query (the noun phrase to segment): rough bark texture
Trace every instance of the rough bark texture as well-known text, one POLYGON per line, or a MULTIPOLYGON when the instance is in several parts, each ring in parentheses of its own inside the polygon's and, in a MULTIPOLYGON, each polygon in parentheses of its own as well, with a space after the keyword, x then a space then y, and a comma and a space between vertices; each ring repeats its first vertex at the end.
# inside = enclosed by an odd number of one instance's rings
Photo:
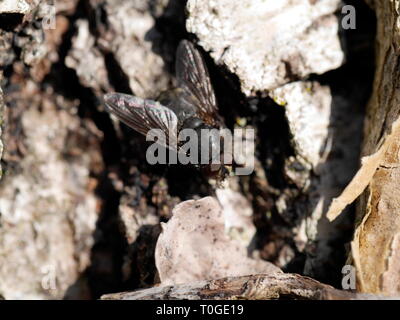
MULTIPOLYGON (((56 0, 56 20, 48 19, 50 0, 2 0, 0 6, 0 65, 3 76, 0 80, 5 102, 3 139, 5 147, 2 166, 4 171, 0 186, 0 295, 6 298, 97 298, 106 293, 138 289, 159 284, 201 280, 261 272, 263 276, 228 280, 236 289, 250 281, 260 298, 282 297, 323 298, 326 286, 310 279, 291 274, 269 279, 264 273, 282 271, 304 274, 340 287, 341 268, 345 261, 345 243, 351 238, 353 222, 349 214, 331 224, 324 215, 328 204, 350 180, 358 164, 364 107, 372 77, 369 72, 372 59, 370 39, 375 34, 361 22, 374 23, 365 7, 356 0, 358 28, 353 32, 340 30, 340 1, 240 1, 120 0, 56 0), (229 129, 244 127, 256 129, 256 149, 255 170, 250 176, 231 176, 221 188, 209 181, 195 168, 184 166, 149 166, 145 157, 147 145, 142 136, 116 121, 104 110, 103 93, 116 91, 156 100, 162 90, 175 88, 174 64, 176 48, 181 39, 188 39, 198 47, 205 59, 218 102, 220 113, 229 129), (207 217, 193 205, 199 201, 215 207, 214 223, 207 223, 207 217), (190 264, 196 265, 189 277, 182 271, 190 264), (160 265, 156 251, 167 258, 160 265), (197 230, 183 232, 186 223, 197 230), (245 262, 237 269, 232 260, 245 262), (228 269, 219 266, 229 261, 228 269), (298 293, 296 287, 307 289, 298 293), (167 259, 172 252, 173 262, 167 259), (179 273, 180 279, 171 279, 179 273)), ((386 99, 396 83, 393 75, 385 75, 395 70, 397 35, 381 42, 386 51, 380 52, 375 92, 386 92, 371 100, 371 104, 396 105, 395 100, 386 99)), ((390 126, 391 114, 387 121, 370 119, 366 128, 390 126)), ((385 3, 380 12, 382 21, 394 6, 385 3)), ((372 152, 375 136, 374 141, 366 144, 365 153, 372 152)), ((398 238, 392 237, 393 253, 398 245, 398 238)))
MULTIPOLYGON (((32 21, 41 19, 40 7, 36 7, 37 3, 31 2, 30 16, 24 16, 25 22, 17 26, 9 25, 12 31, 2 31, 2 42, 8 44, 2 54, 2 67, 9 71, 12 65, 14 70, 12 76, 2 81, 5 86, 4 99, 8 107, 5 114, 5 130, 4 139, 6 143, 4 158, 6 168, 0 188, 0 205, 1 217, 0 240, 0 294, 8 299, 35 298, 63 298, 69 290, 76 290, 77 295, 86 296, 87 288, 86 283, 76 283, 81 274, 90 264, 90 258, 93 237, 99 212, 99 201, 93 192, 98 182, 90 176, 95 172, 100 172, 102 165, 98 141, 101 134, 90 120, 82 120, 76 117, 77 107, 76 103, 55 92, 53 88, 41 86, 40 81, 49 70, 52 58, 57 57, 54 51, 59 43, 65 21, 60 18, 59 29, 45 32, 32 21), (13 42, 7 42, 10 34, 15 32, 13 42)), ((19 1, 14 11, 21 9, 25 15, 28 8, 19 1)))
POLYGON ((398 294, 400 290, 399 267, 400 201, 399 187, 400 133, 399 102, 400 98, 399 83, 399 41, 400 37, 399 28, 400 1, 369 1, 368 3, 375 9, 378 23, 377 27, 376 70, 372 96, 368 106, 365 124, 362 165, 357 174, 340 197, 334 200, 327 215, 333 220, 346 205, 352 202, 365 190, 360 199, 358 209, 357 226, 352 244, 352 258, 358 272, 358 290, 364 292, 371 292, 389 295, 398 294))
POLYGON ((400 232, 400 195, 399 191, 400 171, 400 130, 394 128, 394 124, 400 120, 400 70, 399 66, 400 52, 400 1, 375 1, 374 6, 377 17, 377 44, 376 68, 373 92, 367 111, 367 116, 365 124, 363 155, 369 155, 376 152, 385 140, 392 138, 381 158, 367 190, 363 195, 360 202, 359 211, 360 224, 356 231, 355 241, 352 246, 359 274, 360 291, 365 292, 383 293, 389 295, 398 294, 400 290, 399 268, 400 264, 399 256, 400 248, 398 240, 400 232))

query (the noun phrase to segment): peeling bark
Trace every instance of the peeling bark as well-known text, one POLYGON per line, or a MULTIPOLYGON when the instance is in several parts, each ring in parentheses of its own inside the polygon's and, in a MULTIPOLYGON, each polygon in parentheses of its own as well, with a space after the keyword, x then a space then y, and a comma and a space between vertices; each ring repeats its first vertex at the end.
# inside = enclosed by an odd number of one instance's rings
POLYGON ((400 51, 399 43, 400 37, 400 1, 368 1, 375 9, 378 23, 376 47, 377 56, 375 78, 372 96, 369 103, 365 125, 362 166, 353 180, 338 199, 332 203, 329 214, 330 218, 334 219, 346 205, 352 202, 362 193, 359 201, 357 227, 352 245, 352 257, 358 272, 358 290, 362 292, 370 292, 391 295, 400 293, 400 287, 398 275, 399 265, 398 255, 399 251, 398 239, 400 232, 400 202, 399 183, 400 173, 399 169, 400 155, 400 94, 399 87, 400 71, 399 67, 400 51))

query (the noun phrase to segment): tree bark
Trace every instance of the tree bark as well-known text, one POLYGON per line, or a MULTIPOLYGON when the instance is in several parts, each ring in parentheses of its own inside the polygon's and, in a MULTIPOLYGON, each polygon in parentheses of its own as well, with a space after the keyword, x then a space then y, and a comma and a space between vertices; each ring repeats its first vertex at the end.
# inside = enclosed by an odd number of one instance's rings
POLYGON ((375 77, 372 94, 368 105, 365 123, 362 166, 353 180, 338 199, 335 199, 328 214, 331 220, 348 204, 352 202, 361 194, 358 204, 356 227, 352 248, 352 257, 357 270, 358 290, 362 292, 370 292, 391 295, 400 293, 400 241, 400 152, 400 52, 399 48, 400 34, 400 1, 392 0, 390 1, 367 1, 375 9, 377 20, 376 51, 376 66, 375 77))

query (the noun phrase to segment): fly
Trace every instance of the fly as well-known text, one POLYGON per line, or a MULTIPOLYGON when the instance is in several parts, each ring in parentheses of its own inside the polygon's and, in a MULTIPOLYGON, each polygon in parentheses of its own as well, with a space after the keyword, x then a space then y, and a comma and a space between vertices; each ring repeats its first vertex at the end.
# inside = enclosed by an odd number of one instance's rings
MULTIPOLYGON (((219 129, 223 126, 222 121, 218 114, 217 102, 206 65, 198 49, 190 41, 182 40, 177 48, 175 68, 178 88, 166 94, 161 95, 159 101, 143 99, 130 95, 119 93, 112 93, 104 95, 107 110, 128 126, 146 136, 150 129, 161 129, 167 138, 157 143, 169 148, 168 141, 178 141, 179 132, 184 129, 193 129, 199 137, 202 129, 219 129)), ((203 172, 220 180, 224 178, 228 171, 224 165, 215 165, 209 164, 200 166, 203 172)), ((210 131, 207 149, 208 153, 215 154, 212 149, 223 150, 223 138, 215 131, 210 131)), ((199 154, 205 151, 205 144, 199 143, 199 154)), ((180 144, 175 144, 178 150, 180 144)))

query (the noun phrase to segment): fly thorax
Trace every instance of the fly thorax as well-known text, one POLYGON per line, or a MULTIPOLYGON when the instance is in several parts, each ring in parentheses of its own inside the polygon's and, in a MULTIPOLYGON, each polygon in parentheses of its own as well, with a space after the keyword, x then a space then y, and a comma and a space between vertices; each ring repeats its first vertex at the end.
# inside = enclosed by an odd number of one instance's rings
POLYGON ((195 117, 191 117, 187 119, 183 122, 182 129, 192 129, 196 130, 201 127, 205 125, 203 121, 199 118, 195 117))
POLYGON ((201 164, 219 164, 221 156, 221 139, 219 130, 204 123, 204 121, 199 118, 195 117, 191 117, 183 123, 182 129, 191 129, 195 131, 198 143, 199 160, 201 164))

